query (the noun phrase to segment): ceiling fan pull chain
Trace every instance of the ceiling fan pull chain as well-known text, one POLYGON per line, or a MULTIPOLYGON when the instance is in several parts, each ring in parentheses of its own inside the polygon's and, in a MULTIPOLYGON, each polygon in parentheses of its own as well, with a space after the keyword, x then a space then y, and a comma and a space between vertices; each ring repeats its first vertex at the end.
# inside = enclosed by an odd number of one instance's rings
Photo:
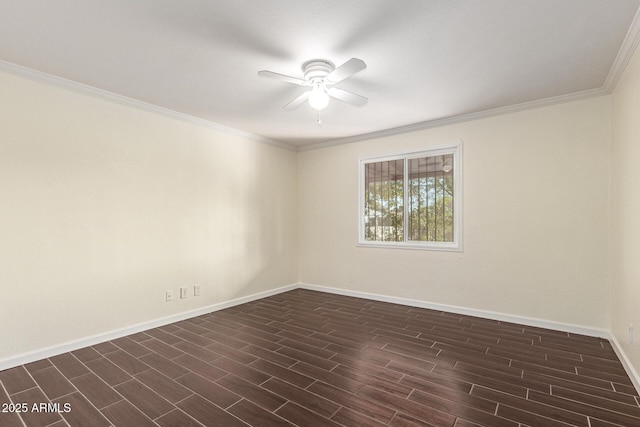
POLYGON ((320 116, 320 110, 317 110, 317 122, 318 126, 321 126, 322 122, 320 116))

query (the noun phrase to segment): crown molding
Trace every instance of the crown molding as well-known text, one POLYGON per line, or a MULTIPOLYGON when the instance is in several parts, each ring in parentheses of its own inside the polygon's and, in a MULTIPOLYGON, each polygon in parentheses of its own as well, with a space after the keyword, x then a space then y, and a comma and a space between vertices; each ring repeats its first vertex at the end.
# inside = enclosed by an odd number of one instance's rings
POLYGON ((303 145, 291 144, 283 141, 275 140, 210 121, 100 89, 77 82, 0 60, 0 69, 15 75, 116 103, 230 134, 292 151, 308 151, 391 136, 471 121, 589 98, 611 94, 640 42, 640 9, 638 9, 602 87, 518 104, 421 122, 389 129, 303 145))
POLYGON ((618 81, 622 75, 635 51, 640 41, 640 7, 637 11, 611 68, 603 86, 606 89, 607 93, 612 93, 618 81))
POLYGON ((209 120, 203 119, 132 98, 121 95, 57 76, 15 64, 0 60, 0 70, 24 78, 81 94, 90 96, 159 115, 229 134, 292 151, 297 151, 295 146, 282 141, 275 140, 227 126, 209 120))
POLYGON ((610 94, 604 87, 587 90, 564 95, 556 96, 533 101, 466 114, 431 120, 389 129, 342 138, 335 139, 306 145, 297 147, 297 151, 308 151, 368 140, 386 137, 455 124, 497 116, 564 103, 610 94))
POLYGON ((594 89, 527 102, 513 105, 466 114, 436 119, 384 130, 314 143, 297 147, 297 151, 308 151, 373 139, 391 136, 475 120, 558 104, 599 96, 611 94, 640 43, 640 7, 636 13, 602 87, 594 89))

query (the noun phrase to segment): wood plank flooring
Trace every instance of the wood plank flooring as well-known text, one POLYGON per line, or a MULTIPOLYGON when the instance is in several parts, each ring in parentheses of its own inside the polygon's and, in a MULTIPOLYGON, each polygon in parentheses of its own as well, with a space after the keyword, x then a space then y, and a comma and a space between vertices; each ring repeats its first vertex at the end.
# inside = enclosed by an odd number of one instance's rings
POLYGON ((434 426, 459 427, 578 426, 583 427, 640 426, 640 398, 607 340, 447 313, 298 289, 293 291, 89 347, 0 372, 1 427, 115 426, 119 427, 268 426, 392 426, 401 427, 434 426))

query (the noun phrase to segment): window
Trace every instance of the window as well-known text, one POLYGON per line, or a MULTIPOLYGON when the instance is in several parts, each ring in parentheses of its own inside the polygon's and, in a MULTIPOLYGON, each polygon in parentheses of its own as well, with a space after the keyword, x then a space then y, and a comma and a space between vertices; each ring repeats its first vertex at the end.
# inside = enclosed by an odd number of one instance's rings
POLYGON ((385 157, 362 159, 359 166, 360 204, 360 232, 359 241, 360 245, 375 246, 414 248, 440 250, 461 250, 461 203, 462 199, 461 184, 461 159, 462 143, 436 147, 423 151, 385 157))

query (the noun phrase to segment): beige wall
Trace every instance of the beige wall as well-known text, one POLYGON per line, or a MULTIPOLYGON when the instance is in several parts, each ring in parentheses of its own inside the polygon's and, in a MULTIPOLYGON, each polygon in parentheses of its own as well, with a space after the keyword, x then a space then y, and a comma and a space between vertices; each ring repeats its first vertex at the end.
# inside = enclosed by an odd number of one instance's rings
POLYGON ((300 280, 305 283, 458 306, 598 328, 608 328, 608 268, 610 97, 606 96, 406 134, 300 153, 298 160, 300 238, 300 280), (357 161, 360 156, 380 155, 458 141, 464 141, 463 253, 357 247, 357 161))
POLYGON ((640 203, 637 190, 640 173, 634 161, 639 156, 640 62, 638 52, 613 95, 297 154, 244 138, 9 75, 0 73, 0 280, 0 359, 287 285, 296 281, 605 329, 611 328, 638 370, 640 360, 638 345, 627 344, 627 324, 640 325, 639 255, 640 203), (357 160, 361 157, 387 154, 464 140, 464 252, 441 252, 357 247, 357 160), (164 290, 197 283, 203 285, 203 295, 169 303, 164 302, 164 290))
POLYGON ((611 305, 610 310, 612 314, 611 330, 637 372, 640 372, 640 50, 637 50, 616 87, 612 97, 612 121, 611 196, 612 202, 611 305), (635 337, 634 344, 629 343, 628 328, 631 323, 635 328, 635 337))
POLYGON ((20 354, 290 284, 297 282, 297 214, 295 153, 225 133, 6 74, 0 73, 0 274, 0 360, 20 354), (180 300, 177 296, 178 287, 202 284, 202 296, 180 300), (164 302, 164 291, 171 288, 176 293, 174 303, 164 302))

